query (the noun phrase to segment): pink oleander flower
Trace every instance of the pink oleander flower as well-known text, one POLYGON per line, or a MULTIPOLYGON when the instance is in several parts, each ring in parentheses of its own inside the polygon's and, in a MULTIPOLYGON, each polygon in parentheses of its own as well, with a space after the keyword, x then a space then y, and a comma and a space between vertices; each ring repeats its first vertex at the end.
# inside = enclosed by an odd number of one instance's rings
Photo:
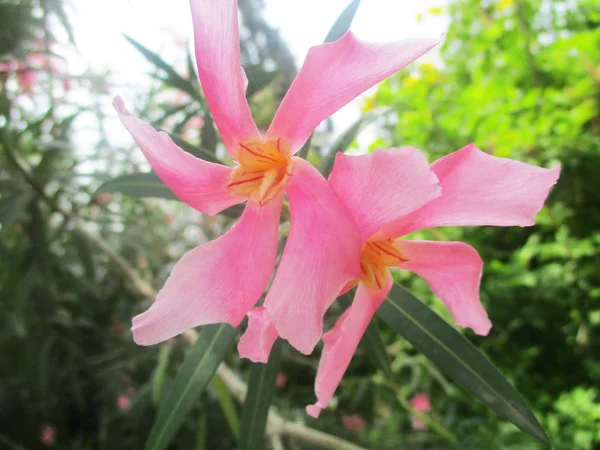
MULTIPOLYGON (((238 164, 234 168, 201 160, 182 150, 163 132, 158 132, 129 112, 120 98, 115 98, 114 105, 122 122, 131 134, 157 174, 181 200, 205 214, 213 215, 235 204, 246 202, 244 211, 237 223, 224 235, 185 254, 174 267, 168 280, 149 309, 133 319, 133 337, 138 344, 151 346, 199 325, 226 322, 236 327, 263 294, 275 266, 279 219, 283 194, 290 202, 290 231, 279 265, 263 307, 250 312, 250 322, 267 312, 276 332, 303 353, 310 353, 321 337, 323 315, 344 285, 359 276, 360 237, 352 217, 319 172, 305 160, 293 156, 302 146, 319 123, 366 90, 400 69, 438 44, 442 39, 419 39, 387 44, 372 44, 359 41, 349 32, 337 41, 312 48, 266 133, 259 132, 252 118, 245 94, 247 80, 240 65, 237 1, 233 0, 191 0, 199 78, 208 106, 227 150, 238 164)), ((255 357, 254 348, 241 346, 242 356, 255 357)))
MULTIPOLYGON (((417 411, 422 412, 429 412, 431 409, 430 399, 428 395, 424 393, 417 393, 410 401, 411 406, 417 411)), ((427 429, 427 423, 415 416, 411 416, 411 424, 414 430, 421 431, 427 429)))
POLYGON ((40 436, 40 441, 46 446, 53 446, 55 442, 55 439, 56 431, 54 427, 49 425, 44 425, 42 428, 40 436))
POLYGON ((287 381, 287 376, 284 372, 280 372, 277 374, 276 381, 276 386, 280 389, 281 389, 286 385, 287 381))
POLYGON ((397 239, 411 232, 439 226, 464 226, 485 225, 508 226, 530 226, 559 176, 560 168, 546 169, 486 154, 472 144, 429 165, 420 150, 410 147, 388 150, 380 149, 371 154, 358 156, 337 155, 334 167, 328 181, 330 185, 352 214, 360 230, 362 246, 360 258, 361 275, 346 288, 358 285, 353 303, 340 317, 333 328, 323 335, 324 346, 315 382, 317 403, 307 407, 307 413, 315 417, 326 407, 340 382, 372 317, 389 292, 393 283, 390 268, 410 271, 424 278, 434 292, 450 311, 457 325, 471 328, 478 334, 486 336, 492 325, 480 301, 479 288, 483 263, 476 250, 463 242, 438 242, 397 239))
POLYGON ((117 397, 116 404, 117 408, 121 411, 125 411, 129 408, 131 401, 131 399, 129 395, 122 394, 117 397))
POLYGON ((342 413, 341 418, 343 427, 347 430, 355 433, 359 433, 365 429, 367 425, 367 421, 365 420, 363 416, 357 413, 353 414, 342 413))

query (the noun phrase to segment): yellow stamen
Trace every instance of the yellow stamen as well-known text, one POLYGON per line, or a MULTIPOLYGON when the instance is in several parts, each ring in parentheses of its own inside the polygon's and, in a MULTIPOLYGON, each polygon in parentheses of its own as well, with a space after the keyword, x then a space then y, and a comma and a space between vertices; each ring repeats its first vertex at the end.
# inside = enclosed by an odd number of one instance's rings
POLYGON ((241 143, 237 152, 236 159, 239 164, 233 171, 230 179, 229 188, 237 194, 248 196, 250 200, 262 205, 276 197, 285 187, 293 171, 293 164, 288 147, 280 139, 267 141, 253 141, 241 143))
POLYGON ((367 241, 362 248, 360 264, 361 270, 361 274, 360 281, 364 283, 367 287, 374 289, 382 289, 386 279, 389 275, 388 267, 393 267, 407 260, 403 255, 399 248, 393 239, 379 239, 367 241))

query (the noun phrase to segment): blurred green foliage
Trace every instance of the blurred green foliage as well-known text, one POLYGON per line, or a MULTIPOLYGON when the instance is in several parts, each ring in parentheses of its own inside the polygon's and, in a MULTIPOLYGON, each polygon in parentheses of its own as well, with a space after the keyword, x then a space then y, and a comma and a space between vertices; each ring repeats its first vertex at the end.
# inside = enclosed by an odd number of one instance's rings
MULTIPOLYGON (((410 145, 426 150, 432 161, 471 142, 490 153, 548 167, 562 163, 561 177, 535 227, 518 229, 483 228, 438 230, 437 238, 464 240, 476 246, 486 263, 482 285, 482 297, 494 326, 489 336, 476 342, 517 385, 518 389, 545 420, 557 448, 588 449, 600 444, 597 387, 600 383, 600 259, 600 197, 595 179, 600 168, 600 10, 596 1, 524 0, 479 2, 475 0, 454 1, 448 10, 452 23, 438 63, 422 63, 384 82, 364 107, 387 106, 395 110, 384 119, 384 131, 370 148, 410 145)), ((423 296, 431 296, 421 282, 406 281, 423 296)), ((503 427, 499 424, 496 437, 502 448, 503 427)))
MULTIPOLYGON (((380 85, 375 95, 366 101, 364 118, 332 142, 329 123, 314 138, 307 158, 326 171, 332 150, 346 147, 361 127, 375 121, 379 135, 370 148, 411 145, 424 149, 432 161, 472 141, 487 152, 545 166, 563 165, 561 178, 534 228, 441 229, 421 233, 441 240, 463 240, 477 247, 486 263, 481 293, 495 328, 486 339, 465 332, 503 371, 535 409, 559 449, 594 449, 600 445, 600 260, 600 202, 596 178, 600 168, 600 12, 595 0, 456 0, 448 8, 452 23, 438 62, 417 64, 380 85)), ((160 288, 176 259, 186 250, 223 232, 231 221, 229 217, 206 218, 177 203, 94 193, 105 180, 147 168, 136 149, 113 144, 110 134, 110 101, 103 73, 77 78, 78 88, 86 93, 71 101, 61 82, 67 75, 40 69, 32 93, 22 88, 8 72, 0 76, 0 449, 45 448, 41 435, 44 425, 55 428, 55 449, 142 449, 155 419, 158 402, 169 387, 189 345, 185 335, 156 348, 136 347, 128 330, 131 317, 145 309, 150 302, 84 231, 94 232, 139 273, 143 281, 160 288), (82 126, 96 130, 94 142, 73 139, 82 126)), ((391 377, 385 377, 363 346, 358 351, 332 405, 317 422, 305 416, 303 407, 314 400, 313 384, 318 354, 304 358, 284 344, 274 403, 282 415, 370 448, 391 449, 537 449, 539 445, 451 383, 431 362, 379 322, 390 361, 391 377), (412 430, 410 398, 419 391, 431 397, 427 431, 412 430)), ((162 52, 144 55, 156 68, 158 54, 167 67, 152 70, 151 89, 132 107, 155 126, 169 132, 183 148, 202 157, 224 158, 198 87, 189 53, 169 57, 162 52), (185 70, 171 71, 171 62, 180 56, 185 70)), ((242 58, 248 75, 251 109, 264 129, 295 73, 295 62, 276 32, 261 17, 261 1, 241 0, 242 58)), ((212 382, 190 414, 171 448, 234 449, 241 414, 218 382, 212 382)), ((62 50, 53 37, 54 26, 69 27, 58 1, 46 1, 14 13, 0 8, 2 23, 11 23, 10 37, 2 41, 1 61, 10 61, 34 51, 56 54, 62 50)), ((446 319, 450 317, 422 280, 402 273, 399 278, 446 319)), ((249 365, 230 352, 227 362, 248 379, 249 365)), ((284 439, 286 449, 315 448, 296 439, 284 439)), ((335 305, 326 322, 330 326, 341 311, 335 305)))

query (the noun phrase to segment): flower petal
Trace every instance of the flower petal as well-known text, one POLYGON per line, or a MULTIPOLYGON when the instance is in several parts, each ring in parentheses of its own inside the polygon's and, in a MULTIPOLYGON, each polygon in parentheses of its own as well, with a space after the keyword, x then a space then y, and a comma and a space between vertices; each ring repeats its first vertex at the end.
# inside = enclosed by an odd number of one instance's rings
POLYGON ((486 312, 480 302, 479 291, 483 263, 477 252, 473 247, 461 242, 404 241, 400 240, 397 244, 407 261, 395 267, 416 273, 427 281, 431 289, 449 309, 457 325, 472 328, 478 335, 487 335, 491 327, 491 323, 486 312))
POLYGON ((437 176, 430 170, 430 166, 422 153, 418 149, 406 147, 402 149, 377 150, 369 155, 349 156, 338 152, 332 172, 328 180, 329 184, 351 212, 360 230, 362 241, 365 242, 383 226, 416 210, 441 194, 437 176))
POLYGON ((239 143, 253 138, 259 138, 259 133, 253 120, 245 94, 247 82, 244 72, 240 65, 240 46, 238 24, 237 0, 190 0, 194 28, 195 52, 200 82, 212 116, 230 155, 234 157, 239 143))
POLYGON ((248 312, 248 327, 240 339, 238 346, 238 351, 241 358, 247 358, 256 363, 267 363, 272 347, 278 336, 277 332, 270 318, 268 311, 262 305, 248 312))
POLYGON ((393 283, 393 278, 389 275, 386 282, 381 290, 371 290, 362 283, 358 286, 355 298, 352 304, 337 321, 334 328, 323 335, 324 347, 319 364, 315 384, 315 390, 317 397, 317 402, 313 405, 307 406, 306 411, 311 416, 317 418, 321 410, 326 408, 343 377, 358 346, 360 341, 377 309, 390 291, 393 283))
POLYGON ((294 174, 285 190, 290 202, 291 214, 289 236, 271 287, 264 303, 280 336, 289 341, 296 349, 305 354, 311 353, 321 336, 323 315, 345 285, 360 276, 360 237, 357 227, 350 214, 319 172, 309 163, 302 159, 294 158, 294 174))
POLYGON ((384 233, 389 236, 397 237, 421 229, 442 226, 467 226, 484 225, 507 226, 529 226, 534 224, 535 217, 544 204, 551 188, 556 182, 560 173, 560 167, 545 169, 510 159, 495 157, 482 152, 475 145, 471 144, 434 162, 431 167, 440 180, 442 195, 410 215, 386 227, 384 233))
POLYGON ((234 195, 228 186, 232 168, 222 165, 207 162, 197 158, 178 147, 166 133, 154 130, 150 125, 131 114, 125 107, 121 97, 115 97, 113 104, 118 113, 121 121, 130 133, 156 173, 178 198, 194 208, 206 214, 213 215, 232 205, 243 202, 246 198, 234 195))
POLYGON ((311 48, 303 65, 277 111, 267 134, 271 138, 283 138, 294 152, 299 150, 318 124, 365 91, 412 62, 438 44, 443 39, 414 39, 384 44, 363 42, 357 39, 352 32, 347 32, 343 37, 336 41, 316 46, 311 48))
POLYGON ((173 337, 192 327, 208 324, 226 322, 234 326, 238 325, 263 292, 271 276, 275 262, 281 198, 270 202, 262 208, 249 202, 240 218, 227 233, 215 240, 193 249, 185 254, 174 267, 169 278, 150 309, 134 318, 132 330, 135 342, 141 345, 151 345, 173 337))

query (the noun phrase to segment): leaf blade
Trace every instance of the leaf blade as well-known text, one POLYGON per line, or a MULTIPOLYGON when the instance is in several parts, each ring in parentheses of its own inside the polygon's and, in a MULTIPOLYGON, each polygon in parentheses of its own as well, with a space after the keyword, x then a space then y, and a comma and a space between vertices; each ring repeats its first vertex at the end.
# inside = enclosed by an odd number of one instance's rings
POLYGON ((341 12, 336 21, 329 31, 324 41, 326 43, 334 41, 342 37, 349 29, 351 25, 361 1, 362 0, 354 0, 348 4, 345 9, 341 12))
POLYGON ((121 175, 104 183, 97 189, 96 193, 108 192, 111 193, 118 193, 137 198, 141 198, 152 197, 173 200, 179 200, 163 181, 153 172, 141 172, 121 175))
POLYGON ((522 430, 544 443, 550 443, 543 428, 518 392, 489 360, 466 338, 442 319, 410 292, 395 283, 392 290, 377 312, 378 316, 384 320, 389 326, 409 341, 418 350, 431 360, 461 387, 473 394, 501 416, 510 421, 522 430))
POLYGON ((202 327, 195 345, 185 360, 172 383, 170 388, 160 406, 158 414, 145 447, 146 450, 162 450, 166 449, 185 420, 187 415, 194 405, 198 397, 207 385, 220 363, 224 358, 236 334, 236 329, 227 324, 215 324, 202 327))
POLYGON ((267 364, 261 364, 257 363, 253 365, 247 391, 247 396, 242 409, 241 430, 238 450, 256 450, 264 448, 264 438, 269 409, 275 388, 275 383, 281 361, 282 340, 278 339, 275 343, 272 350, 267 364))

